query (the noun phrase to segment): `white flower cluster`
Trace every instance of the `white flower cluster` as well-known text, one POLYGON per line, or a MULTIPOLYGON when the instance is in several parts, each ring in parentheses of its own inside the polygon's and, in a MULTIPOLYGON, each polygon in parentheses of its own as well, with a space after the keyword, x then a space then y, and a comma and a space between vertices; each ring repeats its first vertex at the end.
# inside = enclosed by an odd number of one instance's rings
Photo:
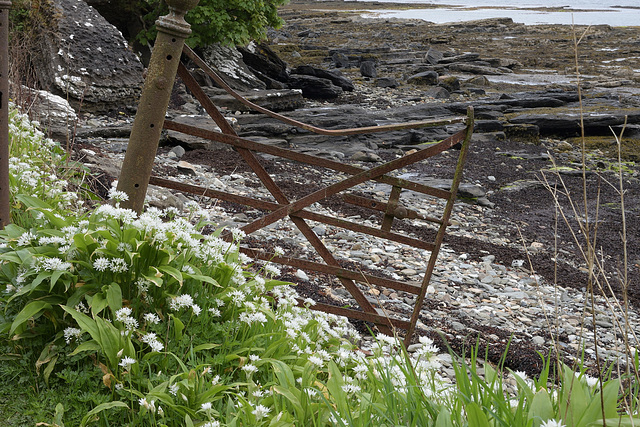
POLYGON ((127 307, 124 307, 116 311, 116 320, 123 323, 125 327, 128 331, 131 331, 138 328, 138 322, 135 318, 131 316, 132 312, 131 308, 127 307))

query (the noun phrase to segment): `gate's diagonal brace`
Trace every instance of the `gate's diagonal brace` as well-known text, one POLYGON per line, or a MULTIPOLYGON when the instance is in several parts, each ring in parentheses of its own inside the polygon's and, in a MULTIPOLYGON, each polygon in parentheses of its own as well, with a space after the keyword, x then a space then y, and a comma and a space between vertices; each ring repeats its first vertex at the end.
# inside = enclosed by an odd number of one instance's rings
MULTIPOLYGON (((181 76, 186 85, 220 127, 226 131, 229 135, 237 136, 236 132, 227 122, 199 85, 195 81, 190 74, 182 64, 180 64, 181 76)), ((249 165, 272 195, 273 195, 277 202, 283 205, 290 203, 288 199, 251 151, 245 148, 238 148, 238 152, 249 165)), ((308 224, 300 217, 290 216, 291 220, 310 243, 327 264, 338 267, 339 263, 337 261, 308 224)), ((354 282, 340 276, 339 279, 345 287, 359 304, 364 311, 375 313, 375 308, 360 291, 354 282)), ((378 325, 383 332, 389 333, 391 325, 387 322, 378 325)))
POLYGON ((261 228, 265 227, 318 201, 342 191, 395 170, 416 162, 425 159, 448 149, 462 140, 467 132, 460 133, 460 132, 437 144, 429 147, 362 172, 345 179, 320 190, 314 192, 271 213, 264 216, 241 228, 245 233, 249 234, 261 228))

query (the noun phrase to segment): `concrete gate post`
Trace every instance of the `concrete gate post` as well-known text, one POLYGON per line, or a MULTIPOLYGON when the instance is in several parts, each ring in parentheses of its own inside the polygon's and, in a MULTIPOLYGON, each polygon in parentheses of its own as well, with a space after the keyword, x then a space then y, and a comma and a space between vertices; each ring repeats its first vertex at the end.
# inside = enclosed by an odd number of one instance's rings
POLYGON ((168 105, 185 40, 191 33, 190 25, 184 20, 184 15, 198 4, 199 0, 166 0, 170 10, 169 14, 159 18, 156 22, 158 32, 144 84, 118 183, 117 190, 125 192, 129 197, 128 201, 121 203, 122 207, 132 209, 138 213, 142 212, 148 185, 168 105))

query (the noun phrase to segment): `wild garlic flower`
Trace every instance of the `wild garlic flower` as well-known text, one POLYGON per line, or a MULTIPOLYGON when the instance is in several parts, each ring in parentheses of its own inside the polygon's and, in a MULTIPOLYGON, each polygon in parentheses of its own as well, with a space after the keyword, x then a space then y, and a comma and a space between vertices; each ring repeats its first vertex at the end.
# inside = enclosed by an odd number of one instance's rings
POLYGON ((160 321, 160 319, 157 314, 153 313, 145 313, 143 317, 146 322, 150 324, 158 324, 160 321))
POLYGON ((254 365, 250 363, 245 365, 241 368, 245 373, 246 373, 250 375, 258 371, 258 368, 254 365))
POLYGON ((255 415, 256 419, 259 420, 265 417, 269 414, 270 410, 271 409, 267 407, 262 405, 257 405, 253 411, 252 412, 253 415, 255 415))
POLYGON ((212 403, 210 402, 206 402, 201 404, 201 410, 206 411, 208 411, 212 409, 212 403))
POLYGON ((135 359, 134 359, 128 356, 126 356, 122 358, 119 364, 119 366, 123 367, 125 370, 131 368, 129 367, 137 362, 135 359))
POLYGON ((78 340, 82 334, 84 332, 80 329, 71 327, 67 327, 64 331, 65 342, 69 345, 72 340, 78 340))
POLYGON ((144 335, 143 335, 141 339, 141 341, 147 343, 150 347, 152 351, 156 352, 160 352, 164 349, 164 345, 159 341, 156 334, 154 333, 148 333, 144 335))
POLYGON ((540 427, 565 427, 561 420, 555 421, 557 420, 551 419, 549 419, 541 424, 540 427))

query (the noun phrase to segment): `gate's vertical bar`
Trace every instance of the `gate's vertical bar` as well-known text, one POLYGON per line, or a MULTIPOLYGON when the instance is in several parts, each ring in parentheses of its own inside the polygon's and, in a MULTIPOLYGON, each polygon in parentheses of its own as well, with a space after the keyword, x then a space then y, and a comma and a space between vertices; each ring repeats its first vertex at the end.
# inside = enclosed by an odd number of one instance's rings
POLYGON ((9 147, 8 124, 8 104, 9 94, 8 73, 9 51, 8 44, 9 10, 12 4, 11 0, 0 0, 0 227, 5 228, 3 227, 11 222, 10 210, 9 169, 9 147))
POLYGON ((173 85, 185 40, 191 33, 190 26, 184 19, 184 15, 198 4, 199 0, 166 0, 171 13, 158 19, 156 23, 158 31, 142 93, 118 183, 117 189, 128 194, 129 200, 121 205, 140 213, 142 212, 149 181, 173 85))

